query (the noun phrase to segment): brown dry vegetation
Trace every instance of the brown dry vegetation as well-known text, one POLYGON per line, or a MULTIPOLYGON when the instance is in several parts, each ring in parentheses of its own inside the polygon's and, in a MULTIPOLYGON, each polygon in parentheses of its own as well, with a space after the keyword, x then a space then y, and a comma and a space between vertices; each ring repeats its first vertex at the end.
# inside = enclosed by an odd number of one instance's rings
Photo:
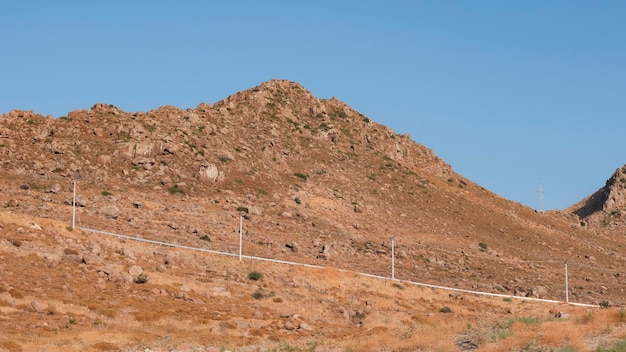
POLYGON ((163 351, 167 350, 308 351, 585 351, 611 347, 626 336, 623 291, 624 244, 619 193, 621 176, 616 174, 602 191, 567 211, 540 213, 504 199, 460 176, 428 149, 370 120, 336 99, 319 100, 294 82, 275 80, 215 103, 184 110, 166 106, 146 113, 127 113, 103 103, 58 120, 19 110, 0 117, 0 351, 163 351), (235 254, 239 253, 239 214, 244 214, 244 254, 323 266, 323 270, 178 249, 83 231, 81 227, 235 254), (395 275, 398 279, 515 296, 511 299, 432 289, 404 282, 363 277, 360 272, 390 277, 391 236, 395 236, 395 275), (570 301, 609 306, 605 309, 532 301, 530 297, 564 301, 563 263, 567 260, 570 273, 570 301), (72 180, 78 179, 77 228, 71 228, 72 180), (559 311, 570 315, 566 318, 554 318, 559 311))

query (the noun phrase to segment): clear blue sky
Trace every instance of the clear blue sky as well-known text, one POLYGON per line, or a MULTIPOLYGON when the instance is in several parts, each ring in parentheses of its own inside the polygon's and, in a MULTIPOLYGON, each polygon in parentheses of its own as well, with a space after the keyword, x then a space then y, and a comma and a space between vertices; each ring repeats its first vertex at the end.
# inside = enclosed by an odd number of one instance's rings
POLYGON ((277 77, 299 82, 320 98, 336 97, 369 117, 402 133, 409 133, 415 141, 431 148, 460 174, 509 199, 538 209, 538 185, 543 184, 545 209, 563 209, 596 191, 626 159, 626 1, 383 1, 94 1, 3 1, 0 6, 0 113, 19 108, 57 117, 76 109, 86 109, 99 102, 115 105, 126 111, 146 111, 166 104, 188 109, 202 102, 213 103, 233 93, 277 77))

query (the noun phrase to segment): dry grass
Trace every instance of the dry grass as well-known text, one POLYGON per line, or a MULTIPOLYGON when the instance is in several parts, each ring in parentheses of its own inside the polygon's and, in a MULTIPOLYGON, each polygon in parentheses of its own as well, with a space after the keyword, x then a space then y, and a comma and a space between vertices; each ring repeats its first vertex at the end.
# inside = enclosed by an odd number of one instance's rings
POLYGON ((0 349, 1 351, 14 352, 22 352, 23 348, 18 344, 12 341, 6 339, 0 338, 0 349))
POLYGON ((457 351, 460 337, 470 336, 480 351, 507 351, 570 347, 582 352, 593 346, 610 344, 623 336, 624 312, 618 308, 592 309, 561 305, 460 294, 364 277, 354 273, 335 270, 285 266, 262 262, 250 262, 176 250, 147 247, 141 244, 81 235, 58 226, 61 232, 53 234, 58 239, 38 248, 0 247, 5 273, 10 263, 11 270, 0 287, 0 309, 9 318, 0 324, 5 350, 96 351, 127 349, 163 351, 172 348, 211 346, 236 350, 245 345, 278 350, 289 345, 294 350, 309 350, 315 341, 318 350, 387 351, 457 351), (67 247, 78 253, 95 243, 101 247, 103 259, 85 264, 62 263, 50 266, 50 260, 33 252, 67 247), (97 271, 114 263, 122 271, 132 264, 141 265, 150 275, 150 282, 142 285, 125 282, 98 281, 97 271), (34 312, 29 305, 37 299, 45 309, 42 313, 34 312), (250 271, 263 272, 263 280, 247 280, 250 271), (165 258, 172 260, 164 272, 154 270, 165 258), (571 315, 567 320, 553 318, 554 311, 564 311, 571 315), (37 340, 22 338, 25 327, 37 335, 37 340), (308 324, 313 330, 298 329, 300 322, 308 324), (451 307, 451 313, 440 313, 441 307, 451 307), (263 297, 254 300, 253 292, 260 292, 263 297), (124 247, 126 255, 114 253, 124 247))

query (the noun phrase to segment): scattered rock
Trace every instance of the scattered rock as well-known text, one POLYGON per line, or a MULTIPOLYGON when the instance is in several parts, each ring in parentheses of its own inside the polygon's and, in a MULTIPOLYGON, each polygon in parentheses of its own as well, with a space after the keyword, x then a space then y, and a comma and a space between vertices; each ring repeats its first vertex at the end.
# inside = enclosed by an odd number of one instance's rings
POLYGON ((312 331, 314 330, 312 326, 304 322, 301 322, 299 325, 299 329, 307 331, 312 331))
POLYGON ((77 264, 81 264, 85 263, 83 257, 77 254, 64 254, 61 259, 62 262, 73 263, 77 264))
POLYGON ((62 186, 60 184, 56 183, 52 185, 48 191, 51 193, 57 194, 58 193, 62 190, 62 186))
POLYGON ((39 301, 37 301, 35 300, 31 302, 29 306, 30 306, 31 310, 38 313, 42 313, 44 308, 43 307, 39 301))
POLYGON ((299 245, 295 242, 290 242, 286 244, 285 243, 285 248, 286 247, 292 250, 292 252, 297 253, 299 249, 298 246, 299 245))
POLYGON ((565 319, 569 319, 569 314, 568 314, 564 312, 560 311, 555 314, 555 318, 565 319))
POLYGON ((316 258, 328 260, 330 257, 330 245, 326 244, 325 243, 316 258))
POLYGON ((98 209, 98 214, 107 217, 105 218, 116 219, 118 218, 120 214, 120 209, 113 205, 107 205, 109 206, 105 206, 98 209))
POLYGON ((136 278, 143 274, 143 270, 140 266, 134 265, 128 270, 128 271, 130 275, 134 278, 136 278))

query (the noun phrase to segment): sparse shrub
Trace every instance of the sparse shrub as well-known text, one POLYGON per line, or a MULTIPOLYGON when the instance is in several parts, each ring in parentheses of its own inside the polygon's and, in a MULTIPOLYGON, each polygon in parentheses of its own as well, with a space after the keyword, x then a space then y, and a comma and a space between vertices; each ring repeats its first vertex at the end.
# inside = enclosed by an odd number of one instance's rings
POLYGON ((137 284, 143 284, 148 282, 148 277, 143 275, 140 275, 136 278, 135 278, 134 282, 137 284))
POLYGON ((209 242, 211 241, 208 235, 202 235, 204 236, 200 236, 199 239, 202 240, 209 242))
POLYGON ((258 300, 265 298, 266 296, 264 292, 260 290, 257 290, 252 294, 253 298, 254 298, 258 300))
POLYGON ((239 206, 236 210, 239 212, 243 212, 248 213, 249 211, 249 209, 248 208, 243 206, 239 206))
POLYGON ((363 120, 363 122, 368 123, 370 122, 370 119, 366 117, 364 117, 363 120))
POLYGON ((512 298, 508 297, 504 297, 503 300, 505 302, 512 302, 512 298))
POLYGON ((514 321, 519 322, 528 325, 539 324, 541 323, 541 319, 537 317, 518 317, 514 319, 516 320, 514 321))
POLYGON ((462 350, 474 350, 484 343, 491 342, 496 342, 509 336, 512 334, 510 330, 513 323, 513 320, 493 320, 489 321, 480 321, 474 325, 468 324, 466 331, 461 335, 457 341, 457 346, 462 350))
POLYGON ((340 110, 336 110, 329 116, 333 117, 346 118, 347 116, 347 115, 344 111, 340 110))
POLYGON ((140 310, 133 313, 135 320, 142 322, 152 321, 156 320, 160 318, 160 314, 158 312, 149 310, 140 310))
POLYGON ((443 307, 438 311, 441 313, 451 313, 452 311, 451 307, 445 306, 443 307))
POLYGON ((481 251, 486 251, 488 249, 488 245, 486 243, 482 242, 481 241, 478 245, 481 251))
POLYGON ((29 185, 25 184, 21 184, 19 188, 23 190, 28 190, 30 188, 29 185))
POLYGON ((218 156, 218 160, 223 163, 225 163, 229 161, 229 158, 226 156, 221 155, 223 156, 218 156))
POLYGON ((609 301, 606 300, 599 302, 599 306, 602 308, 609 308, 611 305, 609 301))
POLYGON ((171 195, 174 195, 179 194, 184 195, 185 193, 185 191, 176 184, 175 185, 169 188, 168 191, 171 195))
POLYGON ((275 297, 271 300, 275 303, 282 303, 283 301, 284 300, 280 297, 275 297))
POLYGON ((60 167, 57 167, 53 170, 51 171, 55 173, 60 173, 64 171, 64 169, 60 167))
MULTIPOLYGON (((547 346, 533 339, 529 341, 522 347, 518 348, 513 351, 517 352, 544 352, 555 351, 554 349, 547 346)), ((561 349, 557 350, 561 352, 561 349)))
POLYGON ((403 290, 405 289, 405 287, 397 283, 393 283, 392 286, 398 289, 403 290))
POLYGON ((107 191, 102 191, 101 194, 103 196, 108 197, 112 195, 113 194, 107 191))
POLYGON ((305 181, 307 180, 308 176, 302 173, 298 172, 293 174, 295 175, 293 176, 295 176, 305 181))
POLYGON ((622 339, 623 340, 616 341, 613 347, 609 347, 607 348, 599 346, 597 347, 595 351, 598 352, 626 352, 626 340, 622 339))
POLYGON ((253 271, 248 274, 248 279, 256 281, 261 279, 263 278, 263 274, 257 271, 253 271))

